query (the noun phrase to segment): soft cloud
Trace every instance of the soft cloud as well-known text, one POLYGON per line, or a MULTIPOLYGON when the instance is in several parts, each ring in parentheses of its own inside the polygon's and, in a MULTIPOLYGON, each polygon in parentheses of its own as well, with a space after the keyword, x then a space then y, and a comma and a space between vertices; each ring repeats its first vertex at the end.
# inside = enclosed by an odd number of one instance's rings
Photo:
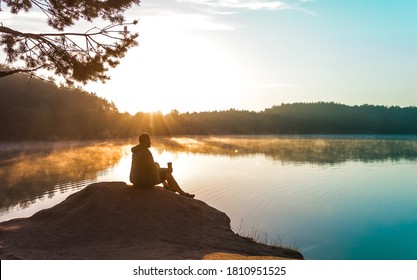
MULTIPOLYGON (((142 3, 140 8, 129 11, 129 17, 135 18, 139 16, 142 26, 146 20, 148 22, 153 22, 153 26, 164 24, 165 28, 185 31, 196 30, 231 31, 236 30, 239 26, 233 21, 234 17, 229 17, 240 13, 244 11, 280 11, 289 10, 307 14, 314 15, 314 13, 304 8, 302 3, 298 0, 287 0, 283 1, 279 0, 274 0, 270 1, 266 0, 178 0, 174 1, 170 0, 154 0, 142 3)), ((306 2, 312 0, 302 0, 306 2)))
POLYGON ((304 7, 304 3, 313 2, 316 0, 302 0, 292 1, 288 0, 284 1, 271 0, 273 1, 263 0, 177 0, 175 3, 195 9, 204 9, 208 12, 219 14, 232 13, 243 11, 282 11, 287 10, 294 11, 310 15, 316 16, 316 13, 304 7))
POLYGON ((254 0, 256 1, 248 0, 177 0, 180 2, 192 3, 195 4, 208 6, 214 8, 222 8, 237 9, 260 10, 277 10, 290 9, 291 6, 281 1, 270 1, 254 0))
POLYGON ((207 15, 197 14, 165 14, 167 15, 147 16, 142 17, 140 22, 141 27, 146 29, 161 30, 168 31, 166 30, 186 31, 203 30, 210 31, 232 31, 236 29, 231 25, 226 24, 217 22, 207 15))
POLYGON ((11 13, 7 10, 1 12, 0 17, 1 24, 10 28, 18 30, 24 32, 44 32, 51 29, 47 25, 47 17, 42 12, 34 11, 27 13, 22 12, 16 15, 11 13))

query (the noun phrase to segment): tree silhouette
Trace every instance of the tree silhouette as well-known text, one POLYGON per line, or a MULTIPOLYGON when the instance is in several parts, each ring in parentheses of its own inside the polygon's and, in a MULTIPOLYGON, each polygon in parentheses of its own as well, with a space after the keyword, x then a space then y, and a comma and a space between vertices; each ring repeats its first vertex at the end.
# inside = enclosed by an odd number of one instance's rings
POLYGON ((105 81, 110 78, 105 74, 109 67, 115 67, 130 48, 137 45, 136 39, 139 34, 129 32, 128 26, 138 22, 125 23, 124 12, 133 5, 139 5, 140 0, 69 0, 65 1, 57 0, 2 0, 13 14, 35 10, 39 10, 45 13, 47 24, 57 32, 45 33, 30 33, 22 32, 0 24, 0 43, 6 55, 6 62, 10 68, 0 70, 0 78, 17 73, 33 73, 42 68, 53 72, 58 76, 63 77, 68 85, 72 85, 76 82, 85 83, 89 81, 105 81), (90 22, 98 18, 105 20, 108 25, 102 28, 93 27, 84 33, 66 32, 65 28, 70 27, 80 20, 86 20, 90 22))

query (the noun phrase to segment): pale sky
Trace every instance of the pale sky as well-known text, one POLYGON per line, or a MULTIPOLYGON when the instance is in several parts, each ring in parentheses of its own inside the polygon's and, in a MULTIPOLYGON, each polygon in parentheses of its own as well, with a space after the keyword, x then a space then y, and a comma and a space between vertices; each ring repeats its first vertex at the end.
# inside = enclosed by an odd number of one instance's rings
MULTIPOLYGON (((105 84, 89 84, 85 89, 114 102, 119 109, 133 114, 138 111, 161 111, 165 114, 174 108, 182 112, 222 110, 233 108, 259 111, 280 103, 331 101, 352 105, 368 104, 410 106, 417 106, 417 1, 411 0, 384 1, 380 0, 285 0, 279 1, 253 0, 142 0, 141 6, 128 10, 127 17, 138 20, 139 46, 131 50, 118 67, 110 71, 112 79, 105 84)), ((8 20, 17 25, 24 25, 26 21, 15 17, 8 20)), ((28 23, 33 24, 33 19, 27 18, 28 23)))

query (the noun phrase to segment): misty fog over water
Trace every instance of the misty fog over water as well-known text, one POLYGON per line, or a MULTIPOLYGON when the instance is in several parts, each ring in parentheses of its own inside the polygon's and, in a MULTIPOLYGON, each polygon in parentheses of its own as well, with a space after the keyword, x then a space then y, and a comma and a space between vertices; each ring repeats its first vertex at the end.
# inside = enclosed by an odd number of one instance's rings
MULTIPOLYGON (((296 248, 308 259, 415 259, 417 255, 417 214, 417 191, 415 184, 417 177, 417 141, 415 137, 361 137, 355 136, 333 137, 314 136, 283 137, 267 136, 213 137, 189 137, 155 138, 151 149, 155 158, 163 167, 169 161, 174 163, 174 175, 185 190, 196 194, 196 198, 226 213, 231 219, 231 227, 240 234, 254 236, 262 242, 277 243, 296 248)), ((0 221, 29 216, 42 209, 52 207, 71 194, 96 181, 128 181, 131 157, 130 148, 136 141, 98 142, 1 143, 0 148, 0 193, 0 221)))

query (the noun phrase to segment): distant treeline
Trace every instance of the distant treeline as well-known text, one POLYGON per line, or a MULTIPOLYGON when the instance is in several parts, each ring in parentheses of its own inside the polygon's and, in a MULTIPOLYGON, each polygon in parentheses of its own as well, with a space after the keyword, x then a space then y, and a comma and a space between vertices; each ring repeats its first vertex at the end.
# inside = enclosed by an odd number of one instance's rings
POLYGON ((122 138, 134 136, 141 132, 148 132, 154 135, 256 134, 417 134, 417 107, 401 108, 369 105, 351 106, 334 103, 305 103, 283 104, 269 108, 259 112, 232 109, 225 111, 181 113, 175 110, 166 115, 159 113, 138 113, 133 116, 127 113, 120 113, 112 102, 79 89, 58 88, 54 85, 37 79, 32 79, 28 85, 28 77, 18 75, 0 79, 0 140, 49 140, 111 138, 122 138))
MULTIPOLYGON (((13 140, 78 139, 112 137, 115 123, 122 121, 124 115, 119 113, 113 103, 79 89, 58 88, 54 84, 33 78, 29 80, 28 76, 15 75, 0 79, 0 140, 13 140)), ((131 119, 128 115, 126 120, 131 119)))
POLYGON ((265 110, 261 112, 255 112, 236 110, 231 109, 227 111, 178 114, 172 114, 167 115, 168 120, 173 119, 177 125, 175 133, 184 134, 268 134, 417 134, 417 107, 402 108, 367 105, 353 106, 331 103, 317 102, 319 103, 305 103, 283 104, 265 110))

